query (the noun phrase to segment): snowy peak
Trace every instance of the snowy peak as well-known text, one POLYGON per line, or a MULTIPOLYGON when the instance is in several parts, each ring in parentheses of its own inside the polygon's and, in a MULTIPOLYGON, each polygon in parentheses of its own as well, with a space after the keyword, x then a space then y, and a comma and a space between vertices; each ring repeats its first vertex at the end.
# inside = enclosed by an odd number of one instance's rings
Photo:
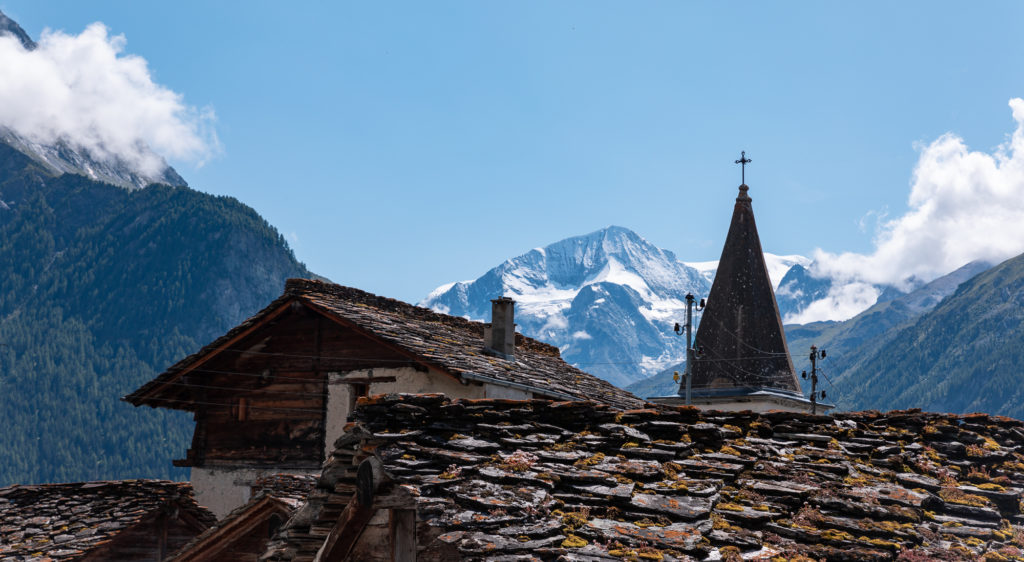
MULTIPOLYGON (((673 253, 657 247, 629 229, 616 226, 611 226, 582 236, 572 237, 531 252, 507 263, 517 266, 527 266, 543 263, 545 281, 556 287, 580 287, 595 283, 608 282, 629 286, 646 297, 657 295, 661 296, 691 285, 700 274, 678 261, 673 253)), ((530 272, 529 277, 536 278, 541 276, 530 272)))
MULTIPOLYGON (((709 284, 700 273, 677 260, 672 252, 658 248, 629 229, 611 226, 586 235, 571 237, 505 261, 476 280, 444 285, 433 291, 421 304, 436 307, 454 299, 466 306, 480 291, 487 291, 491 298, 501 295, 511 296, 523 303, 570 299, 584 286, 601 283, 612 283, 629 287, 646 299, 674 298, 676 292, 701 288, 709 284)), ((489 308, 484 306, 478 312, 485 313, 489 308)))
POLYGON ((45 144, 31 141, 8 128, 0 126, 0 142, 8 145, 29 157, 41 165, 49 172, 56 176, 66 173, 81 175, 93 180, 111 184, 130 189, 138 189, 154 183, 159 183, 174 186, 187 186, 187 182, 171 167, 167 165, 158 174, 142 174, 127 163, 115 157, 102 159, 95 158, 86 150, 74 147, 63 141, 52 144, 45 144))
MULTIPOLYGON (((808 267, 813 261, 809 258, 798 255, 780 255, 764 252, 763 255, 774 290, 778 290, 783 281, 795 266, 800 266, 801 269, 808 267)), ((717 270, 718 260, 702 262, 686 262, 686 265, 695 269, 708 280, 712 281, 717 270)))
POLYGON ((695 269, 679 261, 672 252, 659 248, 629 229, 611 226, 585 235, 568 238, 505 261, 476 280, 447 284, 431 292, 421 305, 451 314, 486 321, 490 313, 490 299, 508 295, 517 301, 516 318, 522 332, 559 346, 567 360, 614 383, 625 384, 653 373, 684 356, 681 340, 672 331, 674 323, 685 318, 685 294, 707 294, 711 282, 695 269))
MULTIPOLYGON (((516 299, 516 320, 522 333, 559 346, 566 361, 622 387, 684 361, 686 342, 673 331, 674 324, 686 320, 686 293, 701 297, 708 295, 718 262, 683 263, 673 252, 659 248, 628 228, 613 225, 588 234, 571 237, 511 258, 474 280, 446 284, 432 291, 420 304, 445 313, 488 322, 491 299, 504 295, 516 299)), ((774 287, 779 285, 788 270, 811 262, 802 256, 764 255, 774 287)))

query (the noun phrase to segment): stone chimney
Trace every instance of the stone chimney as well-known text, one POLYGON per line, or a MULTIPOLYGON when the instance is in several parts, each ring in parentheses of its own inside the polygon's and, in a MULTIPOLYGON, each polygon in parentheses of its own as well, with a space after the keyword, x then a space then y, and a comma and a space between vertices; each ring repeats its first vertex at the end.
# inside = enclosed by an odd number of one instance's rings
POLYGON ((507 297, 501 297, 492 300, 492 323, 485 325, 484 342, 485 351, 508 360, 514 360, 515 336, 514 309, 515 300, 507 297))

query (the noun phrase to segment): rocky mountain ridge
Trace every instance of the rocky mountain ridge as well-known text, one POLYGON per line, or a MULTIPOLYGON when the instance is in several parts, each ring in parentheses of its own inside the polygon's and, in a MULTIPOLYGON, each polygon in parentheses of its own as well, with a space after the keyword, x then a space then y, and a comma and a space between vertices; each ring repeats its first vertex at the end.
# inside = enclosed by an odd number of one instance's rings
MULTIPOLYGON (((621 386, 631 384, 683 359, 685 343, 673 330, 675 323, 685 321, 685 297, 689 292, 700 298, 708 294, 718 262, 684 263, 673 252, 659 248, 626 227, 612 226, 584 235, 572 237, 505 261, 476 280, 447 284, 435 290, 419 304, 442 312, 487 321, 490 315, 490 300, 503 295, 517 300, 516 319, 522 333, 559 346, 566 361, 621 386)), ((766 254, 769 270, 777 281, 795 266, 809 264, 807 257, 766 254)), ((794 298, 793 307, 804 302, 794 298)))

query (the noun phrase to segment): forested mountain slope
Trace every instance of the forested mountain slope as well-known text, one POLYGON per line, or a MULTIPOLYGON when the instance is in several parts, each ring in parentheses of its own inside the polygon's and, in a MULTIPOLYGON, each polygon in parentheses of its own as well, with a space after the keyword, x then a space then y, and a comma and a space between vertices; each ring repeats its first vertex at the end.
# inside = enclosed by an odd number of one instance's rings
MULTIPOLYGON (((955 292, 961 284, 990 268, 991 264, 979 261, 970 263, 953 272, 904 294, 895 293, 849 320, 838 322, 834 321, 785 326, 788 347, 797 371, 810 369, 808 357, 810 345, 814 345, 827 350, 828 354, 821 368, 828 376, 822 378, 823 388, 830 394, 829 401, 838 400, 843 409, 854 410, 878 407, 858 401, 866 398, 861 394, 844 392, 846 385, 831 386, 832 379, 844 379, 847 372, 872 357, 881 349, 890 349, 890 342, 903 329, 915 325, 919 318, 955 292)), ((631 385, 627 389, 642 397, 671 395, 677 392, 678 384, 672 380, 673 371, 683 372, 686 366, 682 363, 671 367, 655 376, 631 385)), ((798 266, 794 266, 790 273, 797 271, 798 266)))
POLYGON ((915 407, 928 411, 953 412, 983 412, 1024 418, 1024 268, 1023 255, 1011 259, 965 282, 949 297, 911 324, 898 330, 881 345, 864 349, 865 356, 836 379, 841 406, 852 404, 859 408, 889 409, 915 407))
POLYGON ((182 477, 186 472, 172 467, 169 460, 183 454, 191 436, 192 422, 186 414, 133 407, 118 400, 167 366, 217 337, 280 294, 285 278, 310 275, 275 229, 250 208, 232 198, 211 196, 183 187, 159 185, 130 190, 70 174, 58 175, 5 143, 0 143, 0 328, 0 410, 5 426, 0 435, 0 484, 144 477, 182 477))

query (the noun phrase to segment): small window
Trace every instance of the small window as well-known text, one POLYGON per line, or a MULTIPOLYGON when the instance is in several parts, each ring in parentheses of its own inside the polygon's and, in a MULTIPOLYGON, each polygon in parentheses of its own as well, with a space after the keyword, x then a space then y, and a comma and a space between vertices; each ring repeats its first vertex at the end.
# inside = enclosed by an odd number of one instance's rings
POLYGON ((356 402, 359 397, 363 397, 368 395, 368 384, 352 383, 349 387, 349 393, 348 414, 354 411, 356 402))

